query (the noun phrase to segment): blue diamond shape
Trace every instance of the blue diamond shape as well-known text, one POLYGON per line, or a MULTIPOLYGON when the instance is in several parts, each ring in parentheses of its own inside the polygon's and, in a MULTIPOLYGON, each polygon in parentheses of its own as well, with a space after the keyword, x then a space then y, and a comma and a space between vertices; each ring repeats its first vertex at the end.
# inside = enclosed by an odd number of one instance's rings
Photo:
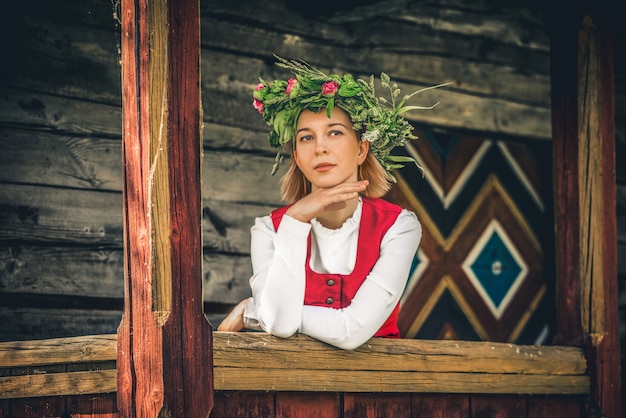
POLYGON ((497 308, 511 288, 522 270, 522 268, 517 262, 497 232, 494 231, 471 266, 472 271, 482 286, 497 308))

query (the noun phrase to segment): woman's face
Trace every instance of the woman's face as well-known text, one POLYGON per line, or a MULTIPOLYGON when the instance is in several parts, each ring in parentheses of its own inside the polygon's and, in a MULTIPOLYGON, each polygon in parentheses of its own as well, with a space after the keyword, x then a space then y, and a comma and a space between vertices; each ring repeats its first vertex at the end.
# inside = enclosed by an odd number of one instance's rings
POLYGON ((369 142, 359 140, 356 133, 352 127, 352 123, 347 113, 335 106, 329 119, 324 108, 318 114, 308 110, 302 111, 297 122, 295 141, 294 160, 304 175, 311 183, 313 190, 317 188, 329 188, 345 182, 358 181, 358 166, 365 160, 369 147, 369 142))

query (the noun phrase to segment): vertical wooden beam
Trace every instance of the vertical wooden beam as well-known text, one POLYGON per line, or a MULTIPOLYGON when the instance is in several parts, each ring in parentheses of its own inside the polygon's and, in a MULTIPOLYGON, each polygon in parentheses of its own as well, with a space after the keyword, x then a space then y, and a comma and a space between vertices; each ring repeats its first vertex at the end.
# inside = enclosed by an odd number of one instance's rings
POLYGON ((592 379, 590 414, 609 417, 622 417, 621 390, 621 373, 618 306, 616 213, 614 59, 615 20, 619 13, 609 2, 601 1, 593 4, 582 1, 572 3, 565 13, 555 12, 547 24, 552 40, 553 141, 556 197, 557 277, 559 324, 557 344, 579 345, 584 337, 587 344, 588 362, 592 379))
POLYGON ((616 197, 615 148, 614 31, 603 15, 585 14, 578 36, 578 92, 579 108, 578 127, 580 208, 581 277, 582 321, 584 332, 588 337, 589 361, 593 371, 592 390, 593 403, 598 406, 598 413, 607 417, 622 417, 621 392, 621 371, 618 305, 616 197))
POLYGON ((580 253, 579 230, 578 143, 577 134, 578 107, 577 92, 577 25, 573 24, 572 19, 562 18, 560 10, 549 10, 546 19, 546 28, 550 36, 552 121, 554 199, 556 275, 557 328, 554 342, 559 345, 583 346, 584 340, 581 317, 580 265, 578 261, 580 253))
POLYGON ((201 138, 199 0, 122 0, 122 72, 124 185, 125 304, 122 321, 118 330, 118 407, 122 417, 208 417, 213 404, 212 355, 211 327, 203 313, 202 292, 201 187, 201 138))

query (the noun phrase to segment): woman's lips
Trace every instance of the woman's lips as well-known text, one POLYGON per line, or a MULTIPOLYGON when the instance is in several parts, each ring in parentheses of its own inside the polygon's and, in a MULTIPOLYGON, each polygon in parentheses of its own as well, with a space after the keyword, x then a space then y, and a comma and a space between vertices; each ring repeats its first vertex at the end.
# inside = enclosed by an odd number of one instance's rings
POLYGON ((333 164, 327 163, 322 163, 315 166, 315 170, 319 172, 324 172, 329 170, 333 168, 334 166, 333 164))

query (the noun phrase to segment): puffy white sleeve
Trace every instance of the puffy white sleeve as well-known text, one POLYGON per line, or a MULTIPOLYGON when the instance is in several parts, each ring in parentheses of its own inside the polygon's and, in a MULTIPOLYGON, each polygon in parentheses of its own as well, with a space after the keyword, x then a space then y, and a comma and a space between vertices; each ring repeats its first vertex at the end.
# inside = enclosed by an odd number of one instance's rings
POLYGON ((270 216, 257 218, 251 230, 251 256, 253 275, 250 280, 252 297, 248 302, 244 314, 244 324, 247 328, 260 329, 280 337, 289 337, 300 329, 305 289, 305 268, 308 236, 312 226, 308 223, 303 223, 284 214, 277 232, 275 231, 270 216))
POLYGON ((303 306, 301 332, 332 345, 345 349, 355 349, 373 336, 387 319, 399 301, 406 285, 411 265, 422 235, 421 226, 413 212, 403 210, 394 224, 383 237, 379 259, 357 292, 350 305, 342 309, 314 306, 303 306))

